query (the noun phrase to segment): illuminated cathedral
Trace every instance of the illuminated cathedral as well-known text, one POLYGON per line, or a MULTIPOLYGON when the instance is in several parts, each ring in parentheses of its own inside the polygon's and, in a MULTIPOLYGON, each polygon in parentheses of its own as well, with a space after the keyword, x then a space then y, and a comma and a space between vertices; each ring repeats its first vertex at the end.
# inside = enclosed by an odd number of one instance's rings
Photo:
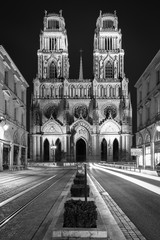
POLYGON ((83 79, 82 54, 80 56, 79 79, 69 79, 69 70, 70 66, 69 59, 67 32, 65 26, 65 21, 60 10, 59 14, 45 12, 44 19, 44 27, 40 34, 40 47, 37 52, 38 60, 38 72, 36 77, 33 81, 33 92, 31 101, 30 116, 30 157, 33 161, 40 162, 96 162, 103 161, 107 162, 120 161, 129 161, 131 157, 130 154, 132 143, 132 108, 130 94, 128 90, 129 81, 124 72, 124 51, 122 48, 122 36, 121 31, 118 27, 118 18, 115 11, 113 14, 100 12, 96 25, 94 36, 93 51, 93 79, 83 79))

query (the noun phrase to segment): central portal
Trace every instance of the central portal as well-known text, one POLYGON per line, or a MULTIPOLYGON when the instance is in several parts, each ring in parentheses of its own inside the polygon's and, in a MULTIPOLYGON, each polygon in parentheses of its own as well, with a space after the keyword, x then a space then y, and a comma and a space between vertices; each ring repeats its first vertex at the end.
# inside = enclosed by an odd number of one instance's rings
POLYGON ((78 162, 82 162, 86 161, 86 144, 84 140, 83 139, 79 139, 76 143, 76 161, 78 162))

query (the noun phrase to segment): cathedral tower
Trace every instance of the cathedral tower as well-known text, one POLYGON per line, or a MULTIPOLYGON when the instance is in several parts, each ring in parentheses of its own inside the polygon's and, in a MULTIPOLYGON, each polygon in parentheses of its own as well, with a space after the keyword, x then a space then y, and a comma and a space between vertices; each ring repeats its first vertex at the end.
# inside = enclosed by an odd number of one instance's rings
POLYGON ((59 15, 55 14, 47 14, 47 12, 45 12, 44 23, 44 30, 41 32, 40 37, 40 48, 38 51, 38 78, 42 79, 61 78, 68 78, 69 76, 68 50, 68 41, 66 32, 64 19, 62 16, 62 12, 61 10, 59 15))
POLYGON ((96 162, 101 161, 107 161, 130 160, 130 150, 132 143, 132 109, 130 95, 128 91, 128 80, 125 76, 124 69, 124 51, 122 48, 122 36, 121 31, 118 27, 118 19, 115 11, 113 15, 109 13, 103 15, 101 11, 97 20, 94 38, 93 61, 93 69, 94 79, 84 79, 83 74, 82 55, 80 55, 79 79, 69 79, 69 72, 68 42, 64 19, 62 16, 62 11, 58 14, 49 14, 45 13, 44 20, 44 28, 40 35, 40 48, 37 53, 38 57, 38 73, 33 82, 34 86, 31 108, 31 126, 30 130, 31 142, 31 158, 35 161, 53 161, 57 162, 72 161, 92 161, 96 162))

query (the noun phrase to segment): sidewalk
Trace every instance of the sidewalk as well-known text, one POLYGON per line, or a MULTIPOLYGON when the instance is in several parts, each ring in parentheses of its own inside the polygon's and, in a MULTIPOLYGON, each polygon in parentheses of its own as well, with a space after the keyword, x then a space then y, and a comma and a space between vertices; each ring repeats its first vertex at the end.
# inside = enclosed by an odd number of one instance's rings
POLYGON ((158 177, 158 175, 156 171, 157 170, 151 170, 139 168, 135 168, 132 166, 133 167, 127 166, 122 166, 124 165, 120 166, 116 166, 112 165, 114 166, 107 164, 103 163, 102 165, 102 163, 98 163, 99 165, 104 166, 108 168, 113 169, 118 171, 122 171, 142 174, 146 175, 155 176, 160 179, 160 177, 158 177))
POLYGON ((139 172, 145 174, 147 174, 153 176, 157 176, 158 178, 157 172, 154 170, 148 170, 142 169, 140 170, 138 169, 139 172))

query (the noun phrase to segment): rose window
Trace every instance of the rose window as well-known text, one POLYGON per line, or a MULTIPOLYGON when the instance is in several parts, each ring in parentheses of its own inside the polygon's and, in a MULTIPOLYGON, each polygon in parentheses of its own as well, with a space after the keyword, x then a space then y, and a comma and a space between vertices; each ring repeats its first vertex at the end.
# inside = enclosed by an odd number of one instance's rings
POLYGON ((117 110, 116 107, 112 106, 107 106, 104 110, 104 114, 106 117, 106 119, 111 118, 115 118, 117 114, 117 110))
POLYGON ((74 114, 76 118, 80 118, 81 117, 86 118, 88 113, 87 114, 87 110, 86 106, 82 105, 77 107, 76 106, 74 114))
POLYGON ((52 117, 56 119, 57 115, 57 107, 52 105, 53 106, 50 106, 44 110, 44 114, 46 117, 46 118, 50 119, 48 118, 52 117))

